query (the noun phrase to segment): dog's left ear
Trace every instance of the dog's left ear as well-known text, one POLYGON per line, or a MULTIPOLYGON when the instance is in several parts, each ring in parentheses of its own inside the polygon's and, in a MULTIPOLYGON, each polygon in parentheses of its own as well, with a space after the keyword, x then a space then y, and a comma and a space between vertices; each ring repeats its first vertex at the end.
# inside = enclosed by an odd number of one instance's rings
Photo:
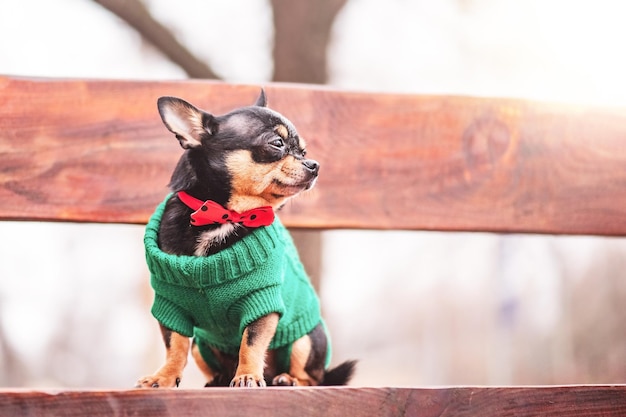
POLYGON ((265 92, 263 88, 262 88, 259 96, 256 101, 255 106, 262 107, 267 107, 267 101, 265 92))
POLYGON ((175 134, 181 146, 185 149, 194 148, 201 145, 202 135, 208 134, 212 135, 216 129, 216 124, 214 116, 197 108, 184 100, 174 97, 160 97, 157 102, 158 110, 165 125, 171 132, 175 134))

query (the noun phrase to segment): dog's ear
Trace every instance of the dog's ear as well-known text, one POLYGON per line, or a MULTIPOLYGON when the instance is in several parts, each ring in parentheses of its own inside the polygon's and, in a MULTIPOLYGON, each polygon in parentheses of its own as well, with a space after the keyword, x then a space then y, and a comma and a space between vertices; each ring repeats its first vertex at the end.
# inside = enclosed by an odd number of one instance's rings
POLYGON ((159 97, 157 104, 160 115, 165 125, 171 132, 175 134, 181 146, 185 149, 197 147, 201 145, 201 136, 207 132, 210 136, 214 133, 216 126, 215 118, 210 114, 203 111, 197 108, 191 104, 179 98, 173 97, 159 97))
POLYGON ((255 106, 262 107, 267 107, 267 101, 265 92, 263 88, 262 88, 259 96, 256 101, 255 106))

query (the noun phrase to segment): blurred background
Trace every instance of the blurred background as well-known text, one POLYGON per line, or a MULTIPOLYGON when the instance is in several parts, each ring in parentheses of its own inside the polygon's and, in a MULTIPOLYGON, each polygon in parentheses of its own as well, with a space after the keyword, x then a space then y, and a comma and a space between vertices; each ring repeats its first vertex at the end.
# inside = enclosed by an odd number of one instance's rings
MULTIPOLYGON (((337 88, 431 94, 499 96, 626 107, 625 4, 616 0, 385 0, 231 0, 227 2, 211 0, 3 0, 0 4, 0 75, 144 79, 218 78, 231 82, 262 84, 272 80, 327 84, 337 88)), ((361 361, 353 385, 423 386, 457 384, 527 384, 626 383, 626 240, 614 238, 419 232, 332 231, 296 233, 322 296, 324 313, 334 338, 334 364, 353 357, 361 361)), ((125 388, 160 366, 164 353, 158 327, 149 312, 152 297, 142 247, 142 226, 53 224, 0 222, 0 386, 125 388)), ((187 367, 182 387, 200 387, 203 383, 194 365, 187 367)))

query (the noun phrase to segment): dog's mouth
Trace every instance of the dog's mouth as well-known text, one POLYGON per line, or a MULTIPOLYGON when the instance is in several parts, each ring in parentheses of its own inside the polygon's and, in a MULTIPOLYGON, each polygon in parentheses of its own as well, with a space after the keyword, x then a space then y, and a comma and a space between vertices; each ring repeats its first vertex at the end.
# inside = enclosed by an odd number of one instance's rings
POLYGON ((281 191, 281 196, 287 197, 295 195, 300 192, 305 191, 311 189, 315 184, 318 176, 312 176, 312 177, 302 181, 287 182, 283 180, 275 179, 273 181, 274 186, 281 191))
POLYGON ((271 187, 275 194, 280 194, 286 197, 290 197, 307 190, 311 189, 315 184, 319 174, 319 164, 313 160, 297 161, 296 169, 291 165, 286 165, 281 168, 280 173, 273 178, 271 187))

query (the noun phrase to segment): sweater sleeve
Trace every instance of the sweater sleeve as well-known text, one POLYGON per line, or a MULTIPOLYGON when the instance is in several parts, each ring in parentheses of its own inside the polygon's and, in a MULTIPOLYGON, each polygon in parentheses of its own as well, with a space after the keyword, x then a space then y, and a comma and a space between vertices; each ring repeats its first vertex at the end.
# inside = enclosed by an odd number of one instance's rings
POLYGON ((155 293, 155 299, 151 311, 154 317, 164 326, 184 336, 191 337, 194 330, 193 321, 189 315, 184 309, 165 298, 155 293))
POLYGON ((282 317, 285 312, 285 307, 279 286, 273 285, 251 292, 234 304, 229 313, 234 315, 239 318, 239 334, 242 334, 245 329, 249 324, 262 317, 271 313, 277 313, 282 317))

